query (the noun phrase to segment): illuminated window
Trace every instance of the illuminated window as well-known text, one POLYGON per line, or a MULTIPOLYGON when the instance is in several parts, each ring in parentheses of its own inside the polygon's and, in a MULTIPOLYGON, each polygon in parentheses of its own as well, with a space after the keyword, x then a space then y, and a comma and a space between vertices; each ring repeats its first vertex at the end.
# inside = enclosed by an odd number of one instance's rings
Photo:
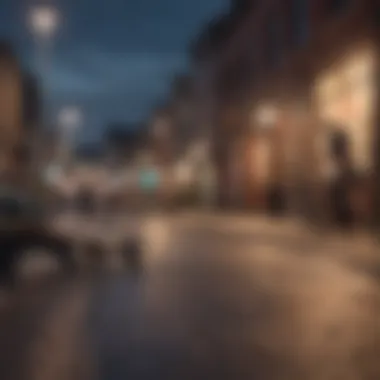
POLYGON ((374 85, 374 61, 371 51, 357 52, 342 65, 338 67, 332 72, 324 78, 318 88, 319 107, 320 115, 324 121, 330 124, 337 124, 341 125, 351 141, 353 162, 357 170, 370 171, 373 163, 372 158, 372 140, 373 136, 372 131, 372 120, 375 107, 375 100, 376 89, 374 85))
POLYGON ((254 168, 254 173, 257 183, 261 184, 265 184, 268 182, 270 174, 270 152, 271 154, 269 142, 264 139, 257 143, 252 151, 253 155, 252 159, 254 168))

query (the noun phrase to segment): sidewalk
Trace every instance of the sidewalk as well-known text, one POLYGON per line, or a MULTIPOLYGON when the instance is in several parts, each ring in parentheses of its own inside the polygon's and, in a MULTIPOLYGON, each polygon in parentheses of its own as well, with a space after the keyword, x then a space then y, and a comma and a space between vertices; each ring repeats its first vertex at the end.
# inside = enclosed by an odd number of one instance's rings
POLYGON ((380 232, 377 238, 369 228, 354 229, 350 232, 343 231, 337 227, 317 224, 309 222, 297 216, 272 216, 267 213, 249 210, 245 211, 210 209, 199 209, 189 208, 176 211, 173 211, 173 214, 192 217, 208 218, 213 221, 224 221, 231 222, 232 226, 236 228, 235 221, 241 226, 250 227, 254 227, 258 225, 272 225, 273 227, 298 229, 307 235, 324 236, 328 236, 331 238, 342 239, 353 242, 371 244, 375 245, 380 244, 380 232))
POLYGON ((351 232, 343 232, 337 228, 314 226, 305 223, 302 219, 291 217, 272 217, 265 214, 232 212, 197 210, 184 210, 176 215, 187 219, 191 223, 195 223, 198 228, 212 230, 227 234, 242 235, 263 236, 268 242, 277 240, 294 246, 296 251, 300 251, 303 255, 326 256, 334 259, 356 271, 363 271, 380 279, 380 243, 370 230, 355 230, 351 232))

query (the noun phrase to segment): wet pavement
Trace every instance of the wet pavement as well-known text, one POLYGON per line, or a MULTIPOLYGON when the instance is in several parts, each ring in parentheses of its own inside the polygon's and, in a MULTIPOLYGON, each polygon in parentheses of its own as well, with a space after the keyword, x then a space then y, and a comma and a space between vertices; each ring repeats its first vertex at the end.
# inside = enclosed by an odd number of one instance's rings
MULTIPOLYGON (((188 215, 146 217, 141 223, 144 240, 144 268, 120 268, 120 263, 95 274, 84 273, 75 279, 45 280, 39 283, 28 280, 13 292, 0 295, 0 379, 104 379, 108 380, 135 379, 304 379, 321 380, 380 379, 378 357, 380 350, 380 302, 378 280, 369 269, 379 265, 377 247, 363 236, 317 235, 292 222, 261 218, 188 214, 188 215)), ((119 219, 119 233, 123 235, 126 224, 119 219)))

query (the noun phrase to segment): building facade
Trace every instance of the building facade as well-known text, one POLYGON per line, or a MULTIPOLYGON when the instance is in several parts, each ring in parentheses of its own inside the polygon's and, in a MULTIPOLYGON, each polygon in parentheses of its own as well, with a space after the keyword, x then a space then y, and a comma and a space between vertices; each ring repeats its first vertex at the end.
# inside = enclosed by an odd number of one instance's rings
MULTIPOLYGON (((327 191, 330 177, 334 171, 334 164, 330 152, 331 141, 337 133, 343 134, 349 142, 353 166, 361 179, 355 199, 361 206, 363 220, 370 218, 371 195, 375 193, 372 181, 378 164, 376 140, 378 119, 377 102, 380 87, 377 81, 379 56, 378 39, 379 12, 377 2, 368 0, 294 0, 287 2, 279 0, 255 2, 249 14, 226 40, 214 59, 213 87, 218 106, 214 116, 214 142, 219 171, 220 189, 229 189, 233 184, 236 193, 236 171, 230 167, 243 167, 238 195, 245 206, 260 208, 269 206, 271 190, 280 188, 287 211, 309 216, 314 219, 329 217, 321 214, 319 210, 328 210, 327 191), (234 166, 231 161, 241 163, 234 166)), ((224 194, 225 201, 230 202, 232 197, 224 194)))
POLYGON ((41 93, 37 79, 33 74, 27 71, 23 70, 22 77, 22 133, 20 137, 20 146, 23 153, 20 162, 20 169, 26 174, 22 175, 24 179, 28 178, 29 183, 34 186, 33 182, 38 181, 42 178, 40 174, 42 169, 39 164, 41 162, 50 162, 43 159, 45 158, 51 158, 53 149, 57 147, 55 135, 53 140, 50 132, 46 132, 47 136, 40 136, 39 133, 42 114, 42 102, 41 93), (37 162, 37 158, 43 158, 42 161, 37 162))
POLYGON ((0 124, 1 128, 0 147, 0 171, 3 177, 9 178, 13 177, 12 172, 17 169, 18 164, 17 153, 22 139, 23 121, 23 97, 22 74, 18 61, 11 47, 3 41, 0 45, 0 124))

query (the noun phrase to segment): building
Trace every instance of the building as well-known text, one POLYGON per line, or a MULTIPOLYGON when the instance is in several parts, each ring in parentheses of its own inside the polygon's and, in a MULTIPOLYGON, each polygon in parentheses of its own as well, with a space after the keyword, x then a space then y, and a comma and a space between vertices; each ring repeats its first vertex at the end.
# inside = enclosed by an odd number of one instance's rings
POLYGON ((145 144, 145 139, 146 129, 144 125, 132 123, 113 123, 108 126, 105 136, 105 143, 106 159, 111 166, 121 166, 128 165, 138 154, 145 144))
POLYGON ((350 143, 353 165, 362 178, 360 193, 368 200, 373 192, 371 185, 372 174, 379 165, 378 150, 372 141, 377 141, 378 108, 376 104, 380 88, 377 82, 379 53, 378 48, 379 6, 376 2, 368 0, 294 0, 287 2, 279 0, 252 2, 246 17, 235 23, 221 39, 217 48, 207 55, 208 70, 212 72, 213 83, 210 85, 216 105, 213 120, 215 129, 214 142, 219 170, 220 188, 229 189, 230 193, 224 195, 224 199, 231 203, 231 188, 240 183, 239 197, 245 206, 269 207, 269 194, 271 189, 281 187, 288 211, 302 214, 309 213, 312 218, 327 217, 317 212, 326 208, 329 174, 333 169, 330 151, 331 142, 337 133, 342 133, 350 143))
POLYGON ((148 137, 147 141, 148 149, 153 152, 155 164, 161 167, 170 168, 175 160, 176 158, 176 142, 177 132, 175 128, 175 108, 171 102, 167 102, 169 103, 158 106, 153 112, 148 127, 148 137))
POLYGON ((20 150, 19 148, 23 133, 23 95, 22 72, 17 59, 10 45, 5 42, 0 42, 0 124, 1 128, 0 141, 1 146, 0 151, 0 173, 7 178, 13 177, 12 173, 18 165, 16 152, 20 150))
POLYGON ((232 1, 231 9, 211 21, 200 33, 192 46, 193 67, 198 104, 198 118, 197 123, 203 130, 209 146, 208 156, 212 177, 216 178, 216 188, 214 188, 214 197, 221 207, 234 206, 247 206, 242 192, 247 190, 243 185, 240 173, 243 166, 241 162, 244 155, 242 151, 237 155, 233 155, 233 151, 237 152, 242 139, 240 128, 243 124, 239 119, 243 115, 239 110, 240 105, 238 93, 242 83, 246 85, 249 78, 249 72, 233 65, 222 67, 224 51, 227 45, 241 24, 246 18, 254 2, 246 1, 232 1))
POLYGON ((52 149, 56 147, 56 135, 52 140, 52 132, 47 132, 47 136, 39 136, 38 133, 40 126, 42 114, 42 103, 41 94, 38 82, 35 76, 26 70, 23 70, 21 80, 22 78, 22 128, 19 145, 22 152, 20 162, 20 170, 23 170, 27 176, 23 176, 24 178, 29 177, 32 182, 37 179, 40 168, 37 162, 37 155, 51 158, 52 149), (40 142, 40 146, 38 139, 43 137, 44 141, 40 142))
POLYGON ((25 132, 34 133, 41 121, 42 115, 42 104, 41 93, 37 78, 28 71, 24 71, 22 77, 23 99, 23 124, 25 132))
POLYGON ((170 101, 171 105, 170 110, 173 127, 173 153, 179 157, 183 155, 187 149, 194 135, 194 126, 192 108, 192 78, 188 75, 178 75, 174 80, 172 84, 171 96, 170 101))
POLYGON ((20 63, 12 48, 8 43, 4 41, 0 43, 0 120, 1 130, 0 169, 3 180, 9 181, 24 186, 29 185, 31 180, 36 177, 32 172, 33 160, 36 150, 36 144, 35 137, 40 118, 41 108, 41 103, 38 85, 33 75, 22 68, 20 63))
MULTIPOLYGON (((167 145, 171 153, 171 167, 172 176, 178 190, 178 195, 183 192, 183 198, 191 199, 192 202, 199 203, 203 197, 206 201, 211 196, 204 197, 203 193, 209 193, 209 187, 210 179, 208 153, 208 142, 209 138, 207 129, 202 121, 198 116, 202 106, 201 99, 202 92, 197 87, 199 83, 193 72, 189 72, 191 73, 179 75, 174 79, 170 96, 170 107, 167 108, 168 129, 170 129, 170 147, 167 145)), ((158 118, 160 124, 163 119, 161 114, 158 118)))

